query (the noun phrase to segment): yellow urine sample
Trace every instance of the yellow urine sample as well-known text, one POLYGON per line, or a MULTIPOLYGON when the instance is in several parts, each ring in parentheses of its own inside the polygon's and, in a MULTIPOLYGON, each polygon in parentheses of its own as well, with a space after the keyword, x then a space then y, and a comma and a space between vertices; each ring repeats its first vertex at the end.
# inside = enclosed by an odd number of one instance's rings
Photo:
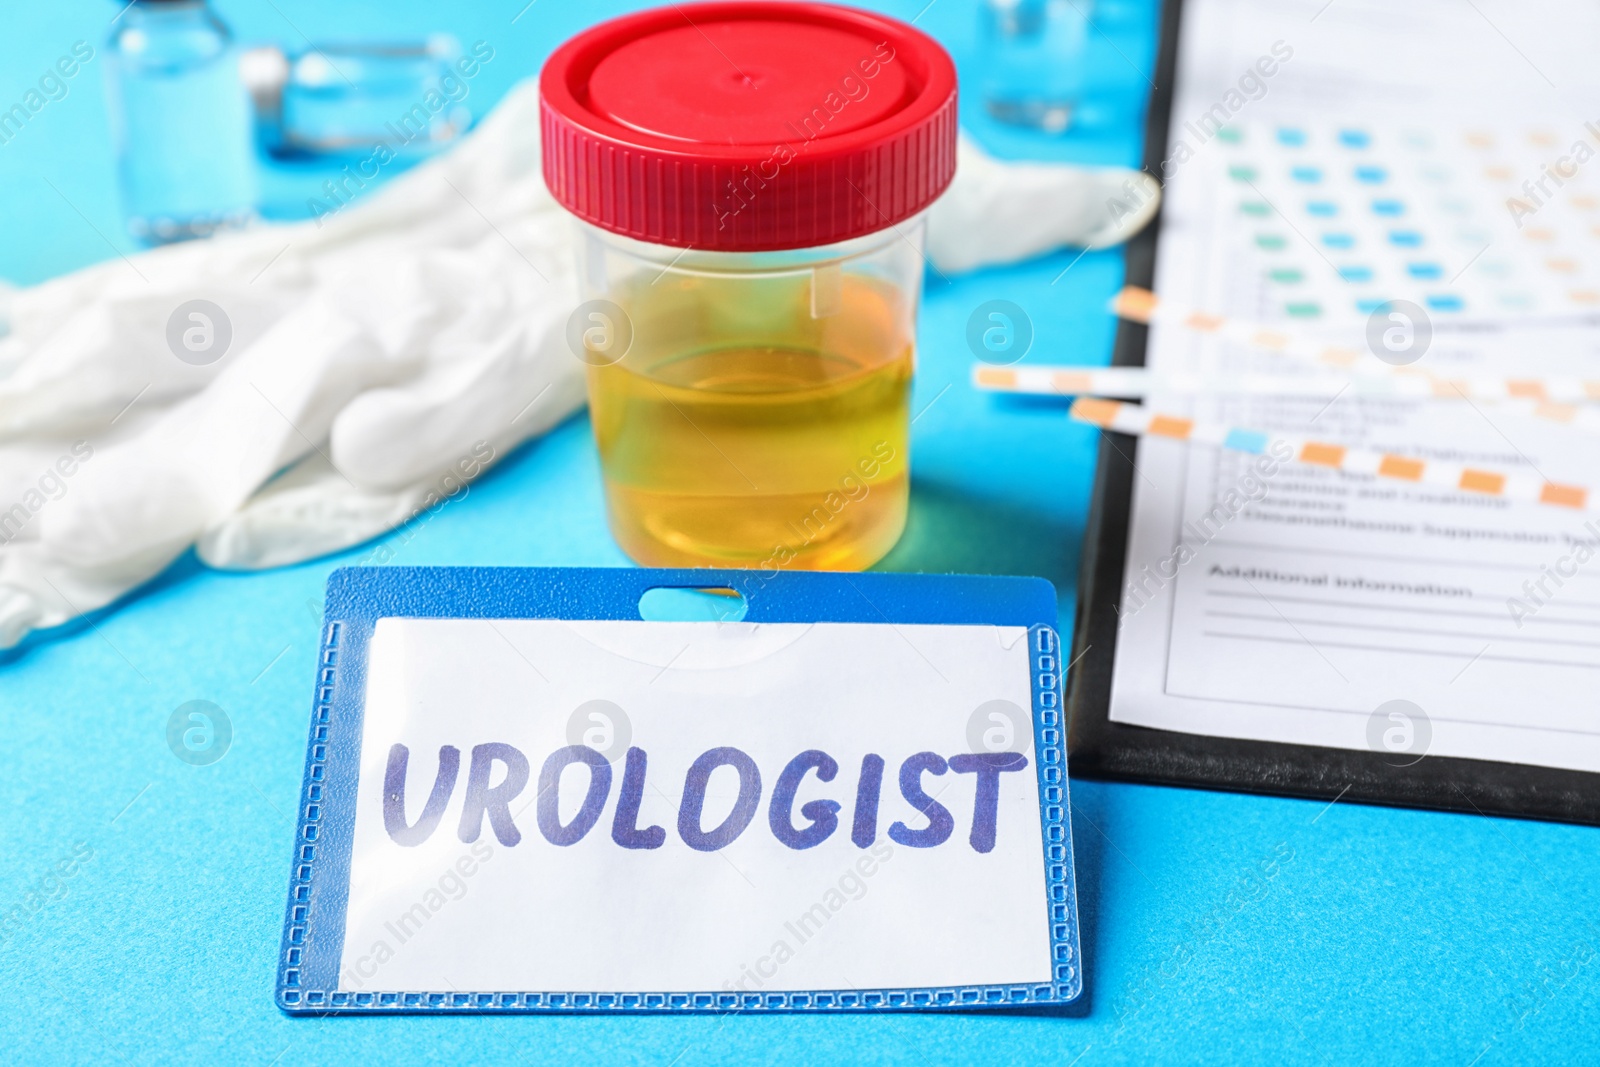
POLYGON ((611 529, 626 554, 643 565, 857 570, 886 555, 904 529, 908 496, 908 405, 914 358, 911 309, 897 286, 826 267, 767 275, 673 274, 611 294, 631 320, 633 343, 619 363, 589 368, 591 415, 602 464, 611 529))

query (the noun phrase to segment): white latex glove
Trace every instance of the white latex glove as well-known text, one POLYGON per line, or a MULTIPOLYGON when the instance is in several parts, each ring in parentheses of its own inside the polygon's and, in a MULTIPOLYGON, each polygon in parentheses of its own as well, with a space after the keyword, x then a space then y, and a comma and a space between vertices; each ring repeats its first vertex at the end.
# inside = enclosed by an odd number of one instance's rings
MULTIPOLYGON (((568 220, 544 187, 539 168, 537 80, 529 78, 453 151, 410 172, 318 225, 272 226, 112 260, 27 290, 0 290, 0 493, 0 552, 0 648, 111 601, 159 572, 190 545, 212 566, 247 569, 294 563, 369 540, 448 496, 528 436, 544 432, 582 403, 582 364, 565 348, 564 323, 578 299, 568 220), (228 355, 207 367, 174 359, 165 334, 174 307, 199 297, 222 306, 234 328, 228 355), (73 472, 32 490, 80 442, 73 472)), ((1138 172, 998 163, 963 141, 955 182, 930 213, 929 255, 944 272, 1021 258, 1070 243, 1101 245, 1132 234, 1154 211, 1153 199, 1117 220, 1096 200, 1138 172)))
POLYGON ((254 567, 294 562, 368 540, 451 493, 530 434, 543 432, 582 403, 581 364, 566 348, 561 330, 577 296, 568 222, 539 177, 536 85, 529 82, 451 154, 424 165, 316 226, 269 227, 114 260, 5 298, 8 332, 0 335, 0 490, 21 493, 0 498, 0 647, 105 604, 161 570, 193 543, 213 565, 254 567), (217 303, 234 325, 227 356, 207 367, 185 365, 167 346, 167 318, 178 305, 197 296, 217 303), (92 454, 48 493, 26 494, 42 470, 79 440, 92 454))
POLYGON ((1088 168, 1038 163, 1010 163, 994 160, 964 135, 958 143, 958 168, 954 182, 929 213, 927 252, 936 266, 944 272, 959 272, 989 265, 1021 261, 1068 245, 1096 249, 1121 243, 1143 228, 1158 210, 1161 187, 1148 173, 1119 167, 1088 168))

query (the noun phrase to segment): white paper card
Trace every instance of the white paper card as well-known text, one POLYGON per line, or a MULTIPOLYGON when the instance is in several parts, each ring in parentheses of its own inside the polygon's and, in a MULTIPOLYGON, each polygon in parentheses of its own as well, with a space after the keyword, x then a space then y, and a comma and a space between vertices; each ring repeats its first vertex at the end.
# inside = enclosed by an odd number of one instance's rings
POLYGON ((956 986, 1050 981, 1051 958, 1027 637, 1023 627, 383 618, 371 642, 340 990, 761 992, 956 986), (877 765, 883 768, 875 818, 869 799, 877 765))

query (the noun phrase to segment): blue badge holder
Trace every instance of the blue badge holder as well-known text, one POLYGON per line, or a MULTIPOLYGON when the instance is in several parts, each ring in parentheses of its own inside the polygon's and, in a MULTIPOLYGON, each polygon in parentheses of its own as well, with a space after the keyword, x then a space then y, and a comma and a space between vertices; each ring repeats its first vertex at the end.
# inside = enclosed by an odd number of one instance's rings
POLYGON ((939 1010, 1063 1006, 1078 998, 1083 990, 1061 702, 1062 671, 1055 588, 1042 578, 804 572, 765 574, 746 570, 447 567, 360 567, 339 569, 330 575, 276 989, 277 1004, 285 1013, 601 1013, 939 1010), (640 620, 640 599, 648 590, 730 588, 744 596, 747 623, 827 623, 985 625, 1028 628, 1036 777, 1040 803, 1045 882, 1038 917, 1049 928, 1050 981, 1021 984, 756 992, 709 990, 618 992, 599 990, 340 990, 338 980, 350 880, 369 643, 380 618, 640 620))

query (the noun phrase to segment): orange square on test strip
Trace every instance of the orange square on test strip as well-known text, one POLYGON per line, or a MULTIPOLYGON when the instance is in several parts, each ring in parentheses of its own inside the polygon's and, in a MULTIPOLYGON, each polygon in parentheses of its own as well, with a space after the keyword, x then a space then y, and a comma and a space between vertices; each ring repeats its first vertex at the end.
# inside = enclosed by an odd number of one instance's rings
POLYGON ((1385 455, 1379 466, 1379 474, 1386 477, 1416 481, 1422 477, 1425 464, 1421 461, 1393 455, 1385 455))
POLYGON ((1082 372, 1056 372, 1051 379, 1052 386, 1056 391, 1066 395, 1079 395, 1092 391, 1093 385, 1090 375, 1082 372))
POLYGON ((1559 485, 1552 483, 1546 483, 1541 490, 1540 499, 1542 503, 1557 505, 1580 509, 1584 507, 1587 493, 1582 487, 1559 485))
POLYGON ((1338 468, 1342 464, 1347 450, 1342 446, 1332 445, 1309 442, 1302 446, 1299 458, 1301 462, 1338 468))
POLYGON ((1492 494, 1498 494, 1502 492, 1505 484, 1505 476, 1496 473, 1469 469, 1464 469, 1458 484, 1461 489, 1492 494))
POLYGON ((1162 415, 1156 415, 1151 420, 1148 432, 1153 435, 1163 436, 1175 438, 1188 438, 1193 428, 1193 424, 1191 420, 1162 415))
POLYGON ((1157 298, 1153 292, 1137 287, 1126 287, 1113 299, 1113 309, 1119 316, 1142 322, 1148 323, 1154 312, 1157 305, 1157 298))
POLYGON ((1122 406, 1119 402, 1087 397, 1081 397, 1073 402, 1070 411, 1071 417, 1103 427, 1109 427, 1122 406))

